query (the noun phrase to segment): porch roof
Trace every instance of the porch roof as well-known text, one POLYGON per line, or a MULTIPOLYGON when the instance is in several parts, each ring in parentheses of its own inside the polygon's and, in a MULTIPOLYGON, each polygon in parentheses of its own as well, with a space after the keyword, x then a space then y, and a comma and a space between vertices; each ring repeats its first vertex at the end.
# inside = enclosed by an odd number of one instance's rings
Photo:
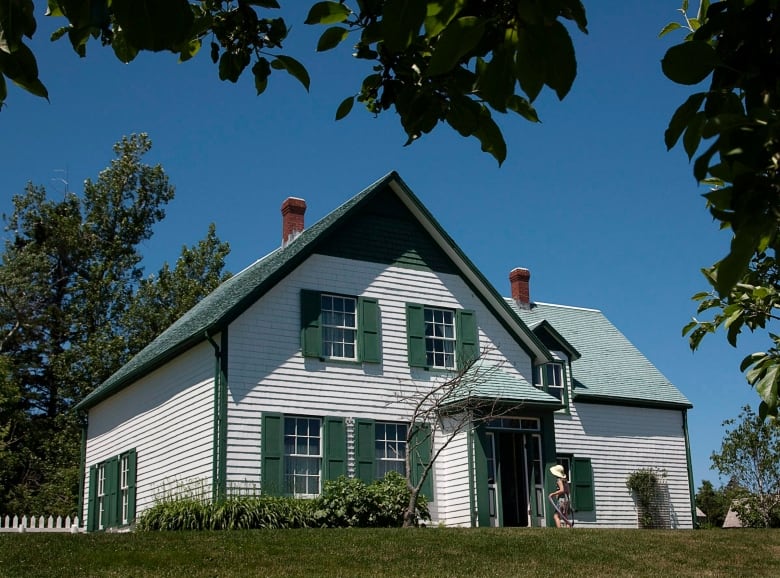
POLYGON ((481 360, 477 360, 469 369, 464 372, 459 381, 452 389, 446 397, 444 405, 449 406, 465 405, 469 407, 484 406, 485 402, 498 404, 502 406, 513 405, 520 407, 533 407, 556 410, 564 407, 559 399, 535 387, 519 375, 509 373, 496 364, 481 360))

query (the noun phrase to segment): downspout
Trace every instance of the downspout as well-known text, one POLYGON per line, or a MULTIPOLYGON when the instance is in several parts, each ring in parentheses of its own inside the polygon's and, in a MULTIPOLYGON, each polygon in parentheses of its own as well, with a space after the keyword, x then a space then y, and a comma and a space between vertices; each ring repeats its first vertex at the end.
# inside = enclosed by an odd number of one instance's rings
POLYGON ((217 502, 223 500, 226 494, 226 448, 227 426, 226 418, 227 410, 226 387, 226 330, 222 334, 222 346, 216 343, 208 332, 203 333, 206 339, 214 349, 215 358, 214 381, 214 402, 213 413, 214 417, 213 432, 212 496, 212 501, 217 502))
POLYGON ((477 514, 475 506, 475 495, 477 490, 476 477, 476 473, 474 467, 474 428, 472 423, 468 431, 467 444, 468 469, 469 485, 470 519, 471 527, 473 528, 477 526, 477 514))
POLYGON ((688 425, 687 414, 687 409, 683 409, 682 413, 683 429, 685 442, 687 467, 688 472, 689 492, 692 521, 692 528, 696 528, 697 521, 696 510, 695 490, 694 486, 692 464, 688 425))

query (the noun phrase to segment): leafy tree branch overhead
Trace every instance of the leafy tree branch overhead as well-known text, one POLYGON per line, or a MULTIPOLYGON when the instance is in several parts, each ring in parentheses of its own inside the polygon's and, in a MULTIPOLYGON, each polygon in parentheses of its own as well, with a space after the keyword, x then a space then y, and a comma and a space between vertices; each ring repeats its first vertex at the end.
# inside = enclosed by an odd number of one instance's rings
MULTIPOLYGON (((506 156, 506 143, 492 113, 515 113, 532 122, 540 121, 532 103, 546 85, 562 100, 571 88, 577 69, 573 44, 563 20, 572 21, 582 32, 587 33, 586 12, 580 0, 498 0, 346 0, 313 3, 305 24, 326 26, 317 43, 317 51, 327 51, 348 40, 354 47, 353 57, 365 61, 368 73, 354 94, 344 99, 335 111, 337 120, 347 116, 358 101, 373 115, 394 108, 410 143, 445 122, 463 136, 477 137, 483 149, 502 163, 506 156)), ((249 68, 258 94, 266 90, 273 70, 287 71, 309 91, 311 80, 304 64, 282 50, 291 28, 283 18, 278 0, 99 0, 48 0, 47 16, 65 19, 65 24, 52 35, 52 40, 67 41, 80 56, 87 56, 87 46, 109 46, 121 61, 130 62, 142 51, 170 51, 183 62, 192 59, 205 44, 221 79, 235 82, 249 68)), ((35 56, 24 41, 36 33, 35 5, 33 0, 7 0, 0 5, 0 107, 7 97, 6 78, 37 96, 48 98, 48 92, 39 74, 35 56)))
MULTIPOLYGON (((709 320, 695 319, 682 330, 688 334, 692 348, 697 348, 704 336, 722 327, 726 328, 728 341, 735 346, 742 329, 768 330, 780 306, 780 271, 777 266, 778 230, 780 223, 780 41, 780 0, 729 0, 713 3, 702 0, 696 17, 688 17, 688 0, 682 4, 683 23, 674 22, 663 29, 661 35, 680 29, 688 32, 683 42, 669 48, 662 62, 663 72, 671 81, 698 88, 674 113, 665 134, 666 146, 671 149, 681 139, 689 159, 693 160, 693 175, 698 182, 712 185, 712 190, 705 195, 711 216, 732 234, 729 253, 703 273, 712 288, 693 297, 699 302, 699 313, 707 312, 713 315, 709 320)), ((780 383, 780 337, 769 331, 771 346, 767 351, 755 353, 745 358, 742 368, 762 400, 758 411, 762 416, 778 414, 778 387, 780 383)))

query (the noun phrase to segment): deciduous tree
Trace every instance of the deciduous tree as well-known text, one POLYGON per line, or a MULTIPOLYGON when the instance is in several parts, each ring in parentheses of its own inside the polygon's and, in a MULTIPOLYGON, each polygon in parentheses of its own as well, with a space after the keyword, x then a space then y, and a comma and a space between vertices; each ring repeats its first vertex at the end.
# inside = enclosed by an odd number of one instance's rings
MULTIPOLYGON (((568 92, 576 75, 576 60, 570 35, 561 20, 570 20, 583 32, 588 31, 585 10, 580 0, 508 0, 489 2, 481 0, 345 0, 314 2, 304 23, 327 26, 315 48, 324 52, 349 39, 355 48, 353 56, 365 62, 368 73, 356 90, 337 107, 336 119, 347 115, 357 100, 373 115, 394 108, 408 137, 407 145, 444 121, 462 135, 476 137, 484 150, 503 163, 507 146, 491 112, 514 112, 531 121, 539 122, 532 103, 544 86, 548 86, 562 99, 568 92)), ((206 43, 220 79, 235 82, 249 67, 258 95, 265 90, 273 70, 283 70, 295 77, 309 91, 310 77, 303 63, 282 51, 290 29, 276 0, 48 0, 47 15, 64 19, 64 24, 51 39, 67 39, 78 54, 85 57, 91 38, 112 49, 119 60, 130 63, 141 51, 166 51, 177 55, 180 61, 191 60, 206 43)), ((4 76, 37 96, 49 97, 39 75, 35 56, 24 42, 36 33, 35 0, 12 0, 0 3, 0 106, 7 96, 4 76)))
MULTIPOLYGON (((690 160, 694 158, 693 173, 696 181, 714 187, 705 196, 710 213, 717 222, 731 233, 730 251, 704 273, 712 289, 693 296, 699 304, 698 312, 712 314, 711 319, 695 319, 684 328, 683 334, 689 334, 691 347, 696 349, 704 336, 722 327, 726 329, 728 342, 735 346, 741 330, 768 330, 779 305, 780 275, 776 264, 780 218, 780 33, 780 2, 776 0, 728 0, 712 3, 702 0, 696 17, 688 17, 688 4, 687 0, 682 5, 683 23, 674 22, 662 29, 662 35, 681 28, 689 31, 684 41, 668 49, 662 61, 663 72, 674 82, 691 86, 705 85, 690 96, 674 113, 665 134, 666 146, 671 149, 680 139, 690 160)), ((741 367, 761 398, 759 412, 761 416, 778 414, 778 386, 780 382, 780 338, 769 330, 770 349, 746 357, 741 367)))
POLYGON ((737 511, 743 525, 769 527, 780 521, 780 423, 775 420, 765 420, 754 413, 750 406, 745 406, 738 418, 725 421, 726 433, 719 452, 713 452, 711 458, 713 465, 723 477, 729 478, 732 486, 738 486, 745 493, 741 496, 735 496, 732 507, 737 511))

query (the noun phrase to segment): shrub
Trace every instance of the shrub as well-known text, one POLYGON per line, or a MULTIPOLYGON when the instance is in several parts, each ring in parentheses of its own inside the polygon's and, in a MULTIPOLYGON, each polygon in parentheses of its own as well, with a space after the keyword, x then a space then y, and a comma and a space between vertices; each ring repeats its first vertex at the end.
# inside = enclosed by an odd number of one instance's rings
POLYGON ((626 481, 626 486, 636 497, 639 521, 640 528, 652 528, 654 525, 653 507, 658 488, 658 479, 655 471, 649 468, 645 468, 634 471, 630 474, 626 481))
MULTIPOLYGON (((163 499, 142 514, 136 526, 139 531, 219 530, 273 528, 332 527, 400 527, 403 523, 403 515, 411 496, 404 478, 393 471, 383 478, 368 485, 358 479, 341 477, 336 480, 325 482, 322 494, 317 499, 301 499, 263 495, 257 496, 236 496, 216 503, 189 497, 163 499)), ((417 521, 431 519, 424 496, 419 497, 417 505, 417 521)))
MULTIPOLYGON (((343 477, 325 483, 322 494, 317 500, 317 516, 322 526, 330 527, 400 527, 403 523, 404 512, 409 502, 410 495, 405 478, 395 472, 390 472, 383 478, 367 485, 359 479, 343 477)), ((430 520, 426 500, 422 496, 418 500, 418 520, 430 520)))

